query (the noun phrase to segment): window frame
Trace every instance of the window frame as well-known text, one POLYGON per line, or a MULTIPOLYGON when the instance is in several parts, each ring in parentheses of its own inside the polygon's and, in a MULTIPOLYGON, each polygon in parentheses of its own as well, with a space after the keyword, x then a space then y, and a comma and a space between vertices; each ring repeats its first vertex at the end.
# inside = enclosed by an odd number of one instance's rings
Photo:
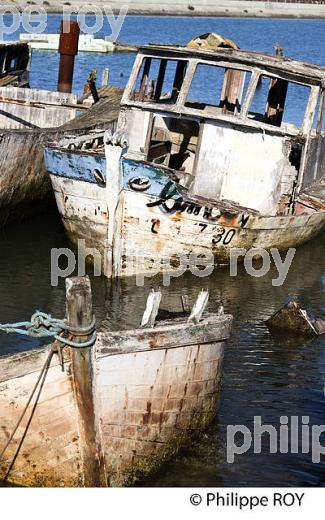
POLYGON ((0 52, 0 75, 2 75, 6 74, 6 67, 7 53, 7 49, 2 49, 0 52))
MULTIPOLYGON (((178 170, 168 167, 162 164, 157 164, 152 162, 147 159, 151 141, 154 124, 154 120, 157 115, 151 112, 149 121, 147 134, 145 143, 144 152, 146 158, 145 161, 148 164, 171 171, 173 171, 176 175, 180 173, 178 170)), ((204 124, 204 122, 199 120, 195 117, 191 118, 186 118, 192 121, 198 125, 198 138, 197 147, 194 161, 192 173, 184 172, 188 175, 194 176, 196 173, 198 158, 201 146, 201 142, 204 124)), ((168 114, 164 113, 158 115, 163 118, 170 118, 177 119, 177 114, 168 114)))
MULTIPOLYGON (((217 115, 211 111, 207 110, 203 111, 201 109, 197 109, 186 106, 187 98, 191 88, 197 68, 201 65, 215 67, 226 70, 233 70, 241 72, 250 73, 251 75, 246 91, 246 93, 243 93, 243 99, 241 105, 241 111, 231 114, 226 115, 235 119, 235 120, 242 119, 241 114, 243 113, 243 109, 245 105, 245 101, 247 97, 250 88, 253 75, 253 69, 247 66, 237 64, 225 62, 221 60, 217 62, 208 60, 197 59, 193 59, 193 67, 191 71, 191 76, 190 81, 186 82, 186 89, 184 88, 182 93, 182 110, 185 110, 187 114, 190 112, 203 118, 208 118, 218 119, 226 114, 217 115)), ((217 107, 217 105, 213 105, 213 107, 217 107)))
POLYGON ((288 135, 295 136, 309 134, 313 125, 311 120, 315 110, 314 101, 315 90, 320 88, 319 79, 304 81, 296 73, 279 71, 273 72, 267 67, 261 68, 256 65, 249 65, 236 62, 230 62, 223 59, 210 58, 195 58, 170 54, 162 55, 158 53, 140 53, 137 56, 127 85, 121 101, 121 107, 131 107, 140 108, 155 112, 174 113, 207 121, 222 121, 236 124, 257 130, 267 131, 279 135, 288 135), (186 99, 198 64, 210 65, 228 69, 241 70, 252 74, 242 104, 240 113, 232 114, 215 114, 185 106, 186 99), (286 81, 296 83, 310 88, 310 94, 304 116, 302 125, 300 129, 293 125, 289 127, 285 124, 279 127, 248 118, 248 114, 260 75, 264 75, 272 79, 282 79, 286 81), (138 101, 131 98, 143 62, 145 58, 187 61, 188 65, 182 86, 179 93, 177 102, 172 105, 168 103, 145 101, 138 101))
MULTIPOLYGON (((288 82, 288 84, 293 83, 304 86, 310 89, 310 90, 303 117, 301 127, 297 127, 296 125, 290 124, 298 134, 304 133, 303 134, 310 132, 312 125, 312 121, 309 125, 310 116, 312 108, 315 89, 316 88, 313 84, 301 81, 296 77, 291 74, 276 74, 265 70, 255 69, 253 77, 254 83, 251 90, 249 89, 245 111, 245 117, 248 121, 252 121, 248 116, 256 91, 257 85, 261 77, 266 77, 271 80, 274 79, 281 79, 288 82)), ((289 133, 285 131, 288 123, 283 123, 279 126, 273 125, 259 120, 258 123, 262 128, 271 129, 271 128, 280 130, 284 133, 289 133)), ((291 133, 291 127, 289 132, 291 133)), ((313 111, 314 114, 315 107, 313 111)))
POLYGON ((168 63, 168 61, 177 62, 175 63, 182 62, 187 64, 186 70, 183 83, 185 82, 190 64, 191 59, 167 56, 144 54, 139 54, 140 58, 138 62, 136 62, 124 95, 122 99, 122 104, 130 104, 139 107, 162 108, 166 110, 177 107, 179 104, 179 100, 183 86, 180 89, 177 100, 172 104, 168 99, 165 104, 163 100, 136 100, 132 98, 134 94, 137 81, 141 72, 142 66, 146 59, 156 60, 160 60, 160 67, 162 62, 164 61, 168 63))
MULTIPOLYGON (((319 104, 319 108, 317 116, 317 121, 316 128, 314 127, 316 131, 316 136, 319 137, 323 135, 325 135, 325 89, 320 89, 319 98, 320 100, 319 104), (323 127, 324 124, 324 129, 323 127)), ((316 107, 317 109, 317 104, 316 107)))
POLYGON ((9 48, 7 52, 6 58, 5 61, 5 71, 8 75, 9 74, 13 72, 17 72, 19 69, 19 55, 16 50, 15 48, 9 48), (12 67, 12 62, 14 62, 14 64, 12 67))

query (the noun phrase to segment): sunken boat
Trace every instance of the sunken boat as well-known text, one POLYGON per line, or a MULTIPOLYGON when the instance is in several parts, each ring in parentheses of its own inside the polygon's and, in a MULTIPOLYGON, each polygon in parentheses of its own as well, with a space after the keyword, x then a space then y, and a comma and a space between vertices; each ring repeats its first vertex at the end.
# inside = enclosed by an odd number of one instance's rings
POLYGON ((60 213, 69 239, 76 244, 80 238, 90 247, 101 251, 106 276, 122 276, 149 273, 166 270, 166 265, 179 265, 180 259, 193 254, 211 259, 216 267, 229 263, 231 250, 266 249, 276 248, 280 251, 300 245, 317 236, 325 223, 325 68, 288 58, 240 50, 236 48, 212 48, 206 43, 185 46, 149 45, 140 49, 122 99, 116 134, 108 132, 100 143, 91 136, 84 135, 82 150, 77 140, 57 142, 46 148, 45 157, 60 213))
POLYGON ((288 331, 296 335, 313 336, 319 336, 325 334, 325 318, 316 318, 304 309, 301 308, 298 302, 294 300, 290 300, 290 301, 273 314, 266 322, 271 331, 274 330, 279 332, 288 331))
MULTIPOLYGON (((205 312, 209 294, 202 290, 189 313, 186 307, 174 317, 170 314, 168 318, 158 314, 161 297, 160 291, 150 293, 140 327, 132 330, 102 331, 94 339, 90 284, 89 279, 67 279, 67 320, 64 334, 51 346, 0 358, 0 479, 8 485, 77 487, 84 486, 128 486, 155 471, 209 425, 216 415, 221 380, 224 345, 231 332, 232 316, 223 313, 223 308, 214 314, 205 312), (73 340, 75 346, 65 346, 64 342, 73 340)), ((37 335, 41 314, 34 322, 33 334, 37 335)))

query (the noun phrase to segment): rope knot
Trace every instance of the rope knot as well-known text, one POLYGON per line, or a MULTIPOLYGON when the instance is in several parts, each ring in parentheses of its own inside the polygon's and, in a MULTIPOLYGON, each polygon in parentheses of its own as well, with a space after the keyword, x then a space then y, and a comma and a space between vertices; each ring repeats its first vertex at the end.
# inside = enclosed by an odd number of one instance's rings
POLYGON ((94 345, 96 338, 96 320, 94 316, 91 323, 87 329, 74 330, 69 327, 66 319, 62 320, 54 318, 49 314, 37 310, 31 317, 30 322, 23 322, 4 324, 0 324, 0 330, 1 330, 7 333, 13 333, 41 338, 51 337, 60 342, 68 346, 75 348, 85 348, 94 345), (66 332, 73 336, 90 337, 89 339, 79 343, 68 339, 61 335, 66 332))
POLYGON ((29 335, 36 337, 50 337, 55 336, 66 330, 66 324, 65 320, 59 320, 54 318, 50 315, 46 313, 40 311, 36 311, 32 316, 29 324, 26 328, 29 335))

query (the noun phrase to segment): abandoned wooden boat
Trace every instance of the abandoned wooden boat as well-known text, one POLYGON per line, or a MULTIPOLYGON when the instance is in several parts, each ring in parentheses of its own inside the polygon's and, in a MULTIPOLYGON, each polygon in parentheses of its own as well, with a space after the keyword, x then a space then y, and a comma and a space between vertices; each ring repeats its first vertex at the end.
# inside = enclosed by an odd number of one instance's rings
MULTIPOLYGON (((224 345, 231 331, 232 317, 223 313, 202 315, 208 299, 207 292, 202 291, 188 316, 155 323, 161 296, 159 292, 150 294, 141 327, 137 330, 98 333, 95 345, 88 348, 65 347, 63 371, 58 357, 49 357, 50 349, 46 348, 0 358, 0 478, 10 485, 37 486, 118 486, 131 485, 157 469, 197 434, 207 427, 216 415, 222 369, 224 345), (39 387, 35 386, 44 365, 47 369, 39 387), (26 414, 16 430, 17 422, 25 407, 26 414), (26 409, 26 404, 34 387, 36 393, 26 409)), ((67 298, 68 322, 77 340, 79 329, 85 342, 85 330, 92 321, 90 282, 79 278, 67 280, 67 298)))
POLYGON ((58 127, 76 117, 76 108, 77 99, 76 95, 57 92, 52 92, 29 88, 29 73, 31 58, 31 50, 26 42, 0 43, 0 215, 0 226, 10 220, 23 217, 28 211, 33 212, 39 210, 44 199, 48 200, 50 189, 43 162, 42 141, 42 133, 39 129, 58 127))
MULTIPOLYGON (((58 92, 9 86, 0 88, 0 226, 12 220, 22 219, 27 215, 43 212, 53 198, 51 186, 44 163, 43 147, 49 138, 56 139, 68 136, 73 128, 74 135, 79 133, 80 124, 83 125, 83 132, 93 131, 93 113, 86 118, 80 117, 81 123, 75 121, 77 116, 88 108, 78 103, 76 94, 71 93, 73 75, 74 57, 78 52, 79 34, 80 30, 77 22, 69 22, 66 28, 61 23, 61 34, 56 35, 60 46, 60 62, 58 84, 58 92)), ((31 55, 27 43, 19 43, 0 47, 0 66, 13 78, 14 71, 18 78, 24 77, 20 69, 24 67, 27 75, 29 69, 31 55)), ((100 107, 105 115, 105 128, 112 128, 112 122, 117 119, 116 100, 110 109, 105 101, 100 107)), ((118 89, 106 89, 106 93, 111 100, 118 89)), ((95 124, 100 130, 101 118, 95 124)), ((121 97, 119 93, 118 103, 121 97)))
POLYGON ((278 56, 265 55, 236 49, 218 49, 157 45, 141 48, 122 99, 116 135, 108 134, 99 145, 92 136, 84 136, 82 151, 79 139, 54 143, 46 149, 45 156, 60 213, 68 236, 73 243, 84 238, 87 247, 96 248, 101 252, 107 276, 122 276, 166 270, 166 265, 177 266, 184 255, 196 254, 211 259, 215 266, 228 264, 232 250, 256 248, 285 250, 299 245, 316 236, 323 227, 325 220, 324 176, 325 138, 325 68, 278 56))
MULTIPOLYGON (((49 128, 54 129, 76 117, 77 96, 73 94, 67 94, 34 89, 11 87, 2 87, 0 91, 0 227, 13 220, 22 219, 29 214, 40 212, 48 203, 51 193, 43 158, 43 146, 49 134, 49 128)), ((60 135, 57 130, 56 135, 60 135)))
POLYGON ((87 110, 77 103, 77 94, 54 92, 35 89, 7 88, 0 88, 0 227, 11 221, 24 219, 26 216, 45 211, 53 197, 51 185, 44 162, 44 148, 49 139, 54 140, 96 130, 100 132, 108 128, 115 128, 122 91, 113 87, 108 87, 101 92, 100 102, 87 110))

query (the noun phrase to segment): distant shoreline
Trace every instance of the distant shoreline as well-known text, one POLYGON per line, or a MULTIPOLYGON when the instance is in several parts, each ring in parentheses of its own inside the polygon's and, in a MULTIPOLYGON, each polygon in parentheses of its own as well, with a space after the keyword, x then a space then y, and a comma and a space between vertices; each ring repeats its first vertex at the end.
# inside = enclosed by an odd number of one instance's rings
POLYGON ((64 9, 76 10, 80 13, 86 13, 91 4, 94 8, 103 9, 110 6, 117 15, 122 6, 128 6, 128 15, 143 16, 187 16, 210 17, 253 18, 277 18, 300 19, 325 19, 325 4, 307 4, 295 3, 240 0, 159 0, 98 0, 90 3, 89 0, 73 0, 61 2, 57 0, 4 0, 4 6, 0 6, 0 11, 4 12, 4 7, 12 6, 20 10, 40 6, 49 14, 62 14, 64 9))

